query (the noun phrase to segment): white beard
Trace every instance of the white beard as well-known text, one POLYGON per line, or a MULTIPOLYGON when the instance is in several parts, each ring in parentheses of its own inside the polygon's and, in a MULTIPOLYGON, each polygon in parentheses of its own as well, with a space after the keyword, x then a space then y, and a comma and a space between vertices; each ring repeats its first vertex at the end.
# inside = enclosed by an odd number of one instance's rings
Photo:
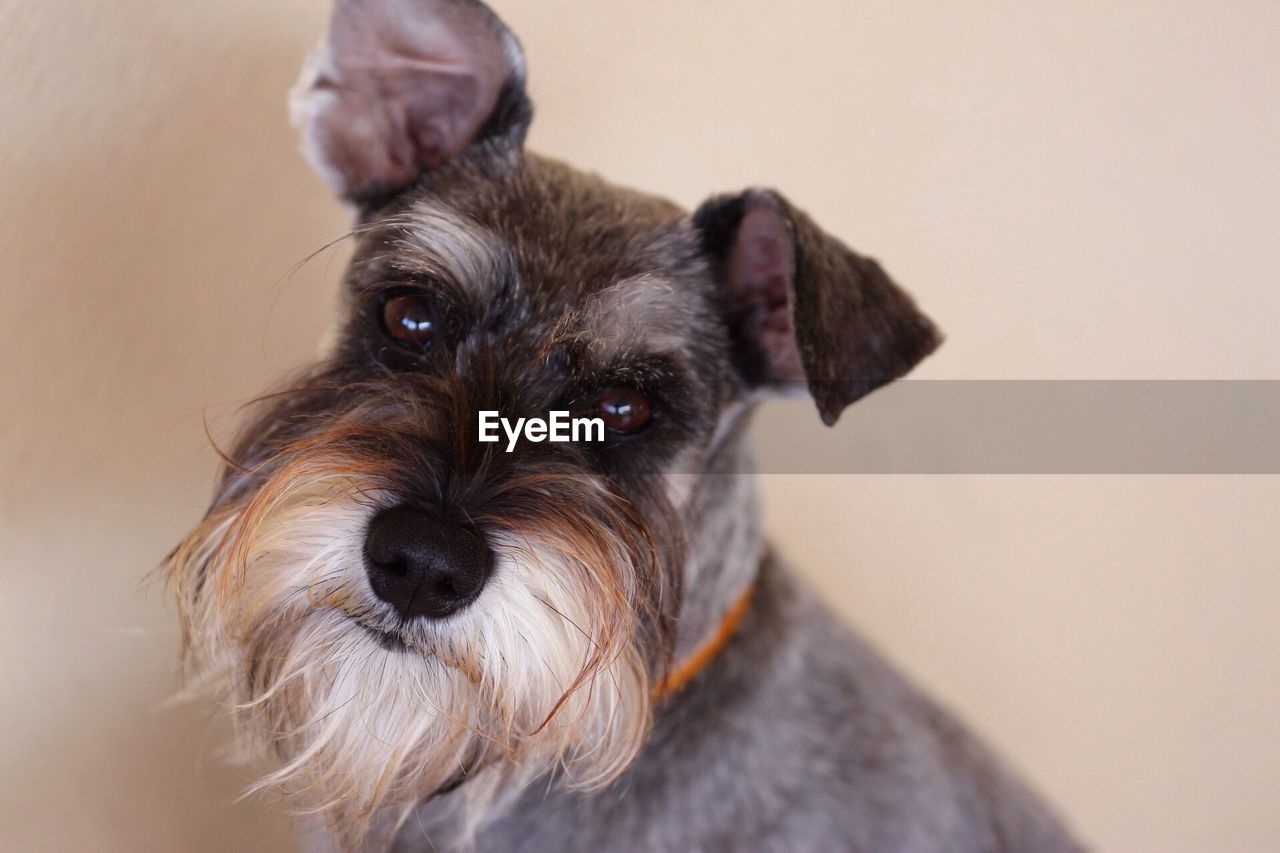
POLYGON ((650 724, 651 672, 636 640, 635 571, 625 547, 601 530, 585 545, 582 536, 560 537, 555 531, 485 530, 496 564, 478 601, 442 621, 416 620, 398 631, 406 648, 395 648, 376 633, 397 631, 399 619, 368 587, 362 554, 365 530, 373 513, 396 502, 394 495, 352 475, 322 473, 317 465, 285 465, 256 496, 226 510, 216 511, 174 552, 168 577, 180 601, 190 667, 231 700, 241 744, 250 756, 268 757, 278 766, 252 788, 280 793, 299 813, 316 813, 345 848, 383 843, 424 797, 446 786, 463 783, 451 800, 449 836, 461 844, 508 807, 527 785, 558 768, 563 785, 595 789, 616 778, 637 754, 650 724))

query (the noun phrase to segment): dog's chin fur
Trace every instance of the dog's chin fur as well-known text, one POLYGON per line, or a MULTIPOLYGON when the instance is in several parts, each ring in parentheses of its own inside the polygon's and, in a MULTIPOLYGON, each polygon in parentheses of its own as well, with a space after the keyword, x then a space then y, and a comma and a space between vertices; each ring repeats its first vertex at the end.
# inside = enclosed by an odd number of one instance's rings
POLYGON ((448 620, 403 622, 368 589, 361 551, 368 518, 398 500, 377 462, 345 458, 315 442, 292 453, 256 488, 219 506, 174 550, 165 571, 179 601, 187 669, 197 685, 216 691, 232 706, 243 754, 276 766, 253 789, 279 793, 296 811, 317 814, 345 847, 386 842, 415 805, 439 791, 458 788, 448 825, 434 830, 462 845, 536 779, 557 770, 558 783, 589 790, 609 783, 633 760, 649 728, 653 656, 646 653, 635 602, 645 600, 635 542, 617 533, 627 525, 598 509, 615 505, 605 487, 587 478, 557 483, 556 515, 486 530, 497 556, 492 577, 478 600, 448 620), (591 515, 565 515, 564 506, 594 505, 591 515))

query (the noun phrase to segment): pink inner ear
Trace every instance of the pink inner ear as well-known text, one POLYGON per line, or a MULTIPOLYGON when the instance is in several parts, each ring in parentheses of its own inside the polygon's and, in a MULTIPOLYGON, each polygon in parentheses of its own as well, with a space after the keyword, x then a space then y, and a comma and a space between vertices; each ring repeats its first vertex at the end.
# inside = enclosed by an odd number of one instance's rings
POLYGON ((296 121, 301 125, 305 152, 319 171, 340 195, 351 195, 371 186, 386 188, 405 185, 468 145, 493 109, 507 77, 520 72, 497 24, 473 5, 445 0, 337 0, 328 40, 319 50, 296 91, 293 106, 296 121))
POLYGON ((727 278, 733 311, 766 358, 770 378, 774 380, 803 380, 805 375, 795 337, 792 298, 792 281, 794 274, 794 252, 791 234, 783 216, 770 205, 759 205, 748 210, 740 223, 735 243, 728 259, 727 278))

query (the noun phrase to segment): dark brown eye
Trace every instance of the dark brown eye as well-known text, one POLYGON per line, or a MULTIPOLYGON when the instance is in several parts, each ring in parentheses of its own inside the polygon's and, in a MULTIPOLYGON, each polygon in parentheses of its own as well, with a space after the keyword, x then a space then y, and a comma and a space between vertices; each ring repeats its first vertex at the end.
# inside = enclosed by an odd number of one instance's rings
POLYGON ((431 304, 425 297, 414 294, 401 294, 387 298, 383 310, 383 323, 385 331, 394 339, 412 349, 426 349, 432 345, 435 334, 435 316, 431 304))
POLYGON ((643 427, 651 420, 652 412, 648 399, 640 390, 626 386, 614 386, 604 390, 597 399, 596 408, 596 415, 602 419, 606 427, 617 432, 633 432, 643 427))

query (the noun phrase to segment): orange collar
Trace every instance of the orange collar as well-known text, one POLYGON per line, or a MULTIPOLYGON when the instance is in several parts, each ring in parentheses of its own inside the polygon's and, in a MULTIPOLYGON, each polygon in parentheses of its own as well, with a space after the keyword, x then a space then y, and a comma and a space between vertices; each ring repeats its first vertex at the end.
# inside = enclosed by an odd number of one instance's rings
POLYGON ((725 646, 747 610, 754 590, 754 582, 743 590, 728 609, 716 629, 692 652, 671 669, 654 685, 651 695, 656 700, 665 698, 677 691, 710 662, 725 646))

